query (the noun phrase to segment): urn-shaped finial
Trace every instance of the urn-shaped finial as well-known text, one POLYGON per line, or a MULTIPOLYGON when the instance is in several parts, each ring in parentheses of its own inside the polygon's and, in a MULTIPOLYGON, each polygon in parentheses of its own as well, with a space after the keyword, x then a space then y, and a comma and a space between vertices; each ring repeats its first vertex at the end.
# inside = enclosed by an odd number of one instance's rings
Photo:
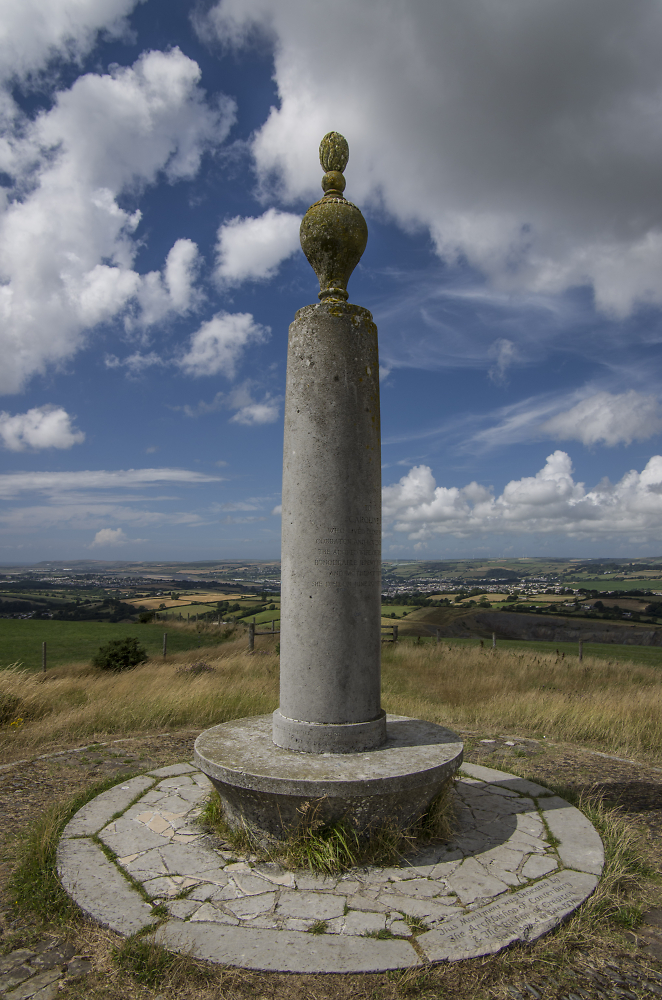
POLYGON ((345 179, 343 173, 349 158, 349 147, 344 137, 336 132, 330 132, 322 140, 319 151, 320 163, 325 172, 322 182, 324 197, 310 207, 302 221, 300 231, 301 246, 320 283, 319 297, 322 301, 347 300, 347 282, 365 250, 368 234, 367 225, 359 209, 344 198, 345 179))

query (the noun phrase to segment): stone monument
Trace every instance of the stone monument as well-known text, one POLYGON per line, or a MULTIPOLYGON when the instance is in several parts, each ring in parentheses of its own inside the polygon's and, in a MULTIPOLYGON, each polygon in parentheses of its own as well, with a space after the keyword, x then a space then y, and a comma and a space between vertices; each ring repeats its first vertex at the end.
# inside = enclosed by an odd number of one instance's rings
POLYGON ((385 715, 380 703, 381 595, 381 484, 378 333, 369 310, 348 303, 347 283, 367 244, 367 226, 359 209, 343 197, 349 150, 345 138, 333 131, 323 138, 320 148, 324 196, 309 209, 301 224, 301 245, 320 282, 319 303, 299 309, 289 333, 284 435, 280 703, 273 716, 233 721, 209 729, 196 740, 196 761, 218 789, 229 825, 250 827, 257 835, 282 836, 300 820, 303 803, 315 801, 320 819, 331 822, 343 819, 362 832, 386 820, 406 828, 422 814, 460 764, 463 748, 456 735, 433 723, 385 715))

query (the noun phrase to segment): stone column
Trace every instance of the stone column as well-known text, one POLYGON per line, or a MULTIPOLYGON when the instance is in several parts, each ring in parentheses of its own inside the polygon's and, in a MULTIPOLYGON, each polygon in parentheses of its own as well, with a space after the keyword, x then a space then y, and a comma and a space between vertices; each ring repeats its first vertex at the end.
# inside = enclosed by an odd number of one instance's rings
POLYGON ((273 740, 279 747, 316 753, 350 753, 376 748, 386 742, 386 718, 380 706, 381 482, 378 349, 376 327, 368 310, 347 303, 346 282, 364 250, 368 231, 360 211, 342 196, 348 148, 342 136, 332 132, 321 141, 320 160, 326 172, 322 185, 326 195, 307 212, 301 227, 302 247, 320 279, 320 303, 299 310, 290 328, 286 396, 283 487, 280 708, 274 713, 273 740))

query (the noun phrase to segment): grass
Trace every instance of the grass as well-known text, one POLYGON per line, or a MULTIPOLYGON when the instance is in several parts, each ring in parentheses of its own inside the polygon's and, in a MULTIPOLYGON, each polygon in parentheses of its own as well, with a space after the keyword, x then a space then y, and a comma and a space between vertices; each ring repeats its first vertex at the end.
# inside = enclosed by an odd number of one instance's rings
POLYGON ((327 827, 318 815, 320 802, 307 802, 301 812, 301 820, 286 840, 266 842, 252 835, 246 827, 234 831, 225 822, 221 802, 217 792, 212 792, 201 815, 200 822, 239 852, 249 853, 263 861, 277 861, 286 868, 294 870, 306 869, 323 874, 338 874, 366 864, 385 865, 397 864, 405 853, 419 844, 448 839, 452 831, 455 813, 452 782, 448 782, 419 821, 407 830, 399 830, 392 822, 371 828, 368 836, 361 837, 347 824, 341 821, 327 827))
MULTIPOLYGON (((276 654, 250 656, 246 654, 246 640, 243 636, 220 646, 172 655, 164 662, 160 656, 132 670, 116 674, 97 670, 86 664, 64 665, 45 674, 13 669, 3 671, 0 693, 0 755, 11 760, 50 747, 58 748, 112 734, 118 735, 190 726, 204 728, 237 717, 265 714, 277 707, 278 663, 276 654), (213 667, 212 671, 199 672, 181 669, 203 660, 213 667)), ((274 640, 263 638, 264 649, 274 640)))
MULTIPOLYGON (((584 661, 589 657, 601 660, 621 662, 625 664, 638 663, 662 667, 662 647, 657 647, 604 643, 594 643, 584 642, 583 647, 584 661)), ((537 653, 555 655, 557 650, 567 658, 578 660, 578 643, 503 639, 498 636, 497 649, 501 651, 537 653)), ((443 638, 443 627, 440 627, 441 635, 441 652, 470 649, 491 648, 491 636, 482 639, 483 647, 480 646, 481 638, 443 638)), ((411 620, 401 626, 399 641, 404 644, 417 643, 417 639, 402 633, 408 626, 417 627, 423 625, 422 621, 411 620)), ((436 636, 429 634, 420 637, 422 645, 436 645, 436 636)))
POLYGON ((62 923, 75 919, 79 912, 59 883, 56 866, 56 853, 61 833, 68 822, 80 808, 103 791, 135 775, 136 771, 112 777, 104 781, 95 783, 75 798, 66 802, 57 803, 34 819, 27 831, 10 841, 5 850, 4 860, 11 862, 13 869, 8 882, 8 895, 16 914, 32 914, 43 922, 62 923))
POLYGON ((560 657, 528 650, 516 651, 455 645, 450 649, 443 643, 438 647, 434 644, 386 646, 382 655, 383 707, 390 712, 417 717, 460 728, 509 733, 537 737, 544 736, 608 750, 623 756, 636 756, 659 760, 662 753, 662 673, 658 667, 585 656, 581 664, 576 657, 560 657))
MULTIPOLYGON (((423 643, 407 642, 383 645, 383 705, 389 712, 428 719, 455 728, 565 740, 628 757, 658 761, 662 755, 662 672, 657 665, 586 656, 581 664, 576 656, 562 657, 520 644, 513 648, 481 649, 475 642, 423 643)), ((237 717, 266 714, 278 705, 278 659, 275 639, 261 637, 256 655, 248 655, 246 637, 242 632, 220 646, 169 655, 165 663, 160 656, 129 672, 109 675, 84 664, 66 664, 44 673, 11 669, 3 671, 0 695, 0 756, 11 759, 36 751, 112 734, 116 736, 190 726, 201 729, 237 717), (194 673, 184 668, 204 659, 214 670, 194 673)), ((626 646, 627 653, 641 650, 626 646)))
POLYGON ((99 647, 112 639, 122 639, 136 636, 152 657, 162 652, 163 632, 168 632, 168 651, 174 654, 198 647, 198 639, 201 647, 214 646, 220 641, 218 627, 202 626, 199 635, 195 630, 195 625, 188 628, 176 627, 173 622, 154 624, 139 624, 96 622, 62 622, 50 620, 18 619, 0 619, 0 670, 18 662, 27 670, 42 670, 42 642, 47 642, 47 669, 75 661, 88 662, 96 653, 99 647))

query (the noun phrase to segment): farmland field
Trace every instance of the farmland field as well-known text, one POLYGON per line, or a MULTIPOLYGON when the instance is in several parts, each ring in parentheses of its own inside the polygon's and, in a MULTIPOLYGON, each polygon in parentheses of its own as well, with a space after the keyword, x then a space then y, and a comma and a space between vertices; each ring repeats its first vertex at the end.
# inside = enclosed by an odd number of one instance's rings
MULTIPOLYGON (((94 622, 66 622, 23 619, 0 619, 0 670, 19 661, 27 670, 40 670, 42 663, 42 642, 47 641, 47 666, 56 666, 65 663, 89 661, 97 652, 100 646, 112 639, 136 637, 151 656, 158 655, 162 650, 163 632, 168 630, 161 625, 94 622)), ((198 639, 201 647, 218 645, 218 631, 202 631, 198 636, 194 630, 189 631, 179 628, 168 633, 168 651, 174 653, 198 648, 198 639)))
MULTIPOLYGON (((592 657, 601 660, 630 663, 662 668, 662 648, 621 644, 584 642, 583 647, 584 658, 592 657)), ((497 647, 498 651, 531 652, 548 655, 557 653, 565 654, 565 658, 576 663, 578 658, 578 642, 553 642, 503 639, 497 638, 497 647)), ((444 649, 455 652, 461 648, 472 649, 481 648, 479 638, 443 638, 443 629, 440 642, 442 655, 444 649)), ((401 632, 399 641, 408 645, 419 645, 416 637, 403 636, 401 632)), ((428 637, 421 637, 421 645, 436 644, 436 637, 432 636, 428 637)), ((491 640, 483 639, 484 648, 491 648, 491 640)))

